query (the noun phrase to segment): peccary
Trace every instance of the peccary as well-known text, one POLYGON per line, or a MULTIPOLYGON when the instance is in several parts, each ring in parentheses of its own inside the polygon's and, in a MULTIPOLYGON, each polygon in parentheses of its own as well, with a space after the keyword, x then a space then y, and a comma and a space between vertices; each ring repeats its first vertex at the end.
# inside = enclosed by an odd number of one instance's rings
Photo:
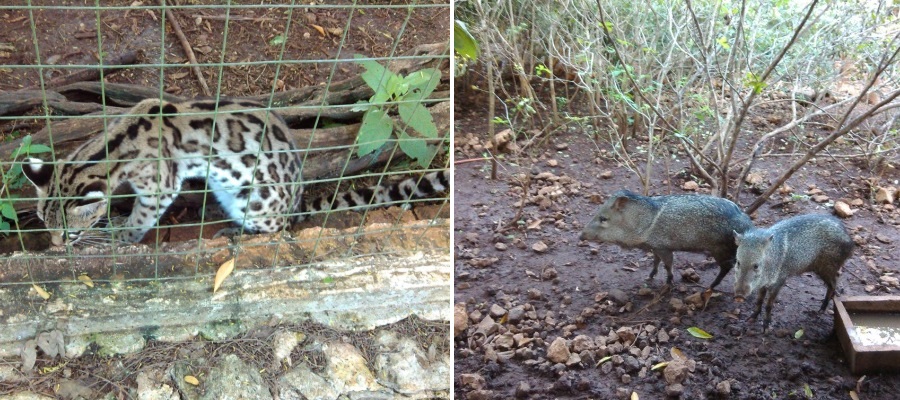
POLYGON ((667 283, 671 284, 673 279, 672 267, 673 251, 706 252, 711 254, 721 268, 710 289, 715 288, 732 268, 737 247, 732 236, 734 231, 743 232, 753 227, 750 219, 737 205, 726 199, 702 195, 673 195, 649 197, 639 195, 623 189, 615 193, 599 207, 594 217, 583 230, 579 239, 613 243, 625 248, 637 248, 651 251, 654 255, 653 268, 648 279, 652 279, 657 272, 660 259, 664 262, 667 272, 667 283))
POLYGON ((764 298, 767 302, 764 323, 764 332, 771 322, 771 310, 780 290, 789 276, 799 275, 805 272, 813 272, 825 282, 827 289, 820 311, 824 311, 834 294, 840 269, 852 253, 854 245, 841 222, 830 215, 811 214, 794 217, 777 223, 769 228, 752 229, 742 234, 738 232, 733 233, 738 248, 736 256, 735 299, 740 302, 751 293, 759 292, 755 309, 748 320, 754 320, 759 316, 764 298))

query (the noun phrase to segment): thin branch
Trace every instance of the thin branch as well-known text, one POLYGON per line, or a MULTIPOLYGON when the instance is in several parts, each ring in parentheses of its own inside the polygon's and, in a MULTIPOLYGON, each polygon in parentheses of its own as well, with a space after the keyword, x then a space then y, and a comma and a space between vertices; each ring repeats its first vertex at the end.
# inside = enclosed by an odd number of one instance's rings
POLYGON ((173 10, 166 7, 166 0, 159 0, 160 5, 165 8, 166 19, 171 22, 171 25, 177 37, 178 37, 191 65, 191 68, 196 76, 202 91, 205 96, 209 97, 213 96, 206 82, 190 44, 182 31, 179 23, 176 18, 173 10))

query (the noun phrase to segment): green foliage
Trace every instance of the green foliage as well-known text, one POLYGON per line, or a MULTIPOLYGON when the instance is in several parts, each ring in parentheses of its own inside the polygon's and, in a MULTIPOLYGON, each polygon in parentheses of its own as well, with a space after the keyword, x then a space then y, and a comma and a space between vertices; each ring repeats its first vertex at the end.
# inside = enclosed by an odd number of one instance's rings
POLYGON ((440 79, 440 71, 436 69, 424 69, 403 77, 394 73, 375 61, 358 61, 367 71, 361 75, 363 79, 375 92, 368 102, 362 102, 353 110, 365 110, 357 141, 359 157, 375 152, 387 142, 394 131, 398 131, 399 145, 403 152, 417 161, 420 166, 427 168, 437 152, 437 146, 428 144, 427 139, 438 139, 438 133, 431 114, 423 103, 437 87, 440 79), (389 115, 395 110, 400 118, 400 123, 396 123, 389 115))
MULTIPOLYGON (((13 163, 9 169, 2 172, 1 180, 2 178, 3 188, 0 192, 0 221, 0 232, 9 234, 13 222, 17 222, 17 215, 13 203, 14 196, 9 194, 9 190, 13 190, 21 188, 25 183, 27 179, 23 172, 21 163, 13 163)), ((32 143, 32 137, 29 135, 22 138, 19 147, 15 149, 10 157, 11 161, 15 161, 20 156, 24 155, 46 153, 51 151, 51 148, 45 145, 32 143)))
POLYGON ((480 51, 478 43, 472 35, 470 34, 466 25, 463 21, 457 20, 456 19, 454 27, 454 49, 457 54, 472 61, 477 61, 478 56, 480 51))

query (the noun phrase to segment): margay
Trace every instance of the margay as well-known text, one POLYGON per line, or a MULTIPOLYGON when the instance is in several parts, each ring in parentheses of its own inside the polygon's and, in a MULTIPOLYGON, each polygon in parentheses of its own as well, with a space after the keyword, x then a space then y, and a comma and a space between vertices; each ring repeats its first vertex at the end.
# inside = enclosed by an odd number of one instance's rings
POLYGON ((291 141, 286 123, 276 114, 253 102, 222 100, 218 102, 204 100, 170 103, 149 99, 136 104, 129 112, 109 123, 105 134, 89 140, 57 165, 32 158, 23 165, 24 174, 37 188, 39 200, 37 213, 50 230, 53 244, 75 243, 107 216, 109 195, 120 185, 128 183, 136 194, 133 210, 119 235, 124 241, 137 242, 154 226, 179 193, 185 179, 203 178, 226 213, 248 232, 275 232, 301 220, 306 212, 366 205, 374 205, 429 196, 449 189, 449 171, 434 172, 387 186, 376 186, 338 194, 333 205, 328 201, 303 202, 301 175, 302 152, 291 141))

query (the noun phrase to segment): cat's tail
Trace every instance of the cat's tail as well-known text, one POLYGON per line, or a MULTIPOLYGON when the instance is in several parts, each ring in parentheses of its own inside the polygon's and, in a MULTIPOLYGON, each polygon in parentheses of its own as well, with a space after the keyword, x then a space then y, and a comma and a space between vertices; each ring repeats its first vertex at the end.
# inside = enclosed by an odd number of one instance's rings
POLYGON ((356 209, 380 206, 400 205, 408 209, 410 200, 435 198, 439 194, 450 191, 450 170, 443 170, 405 179, 398 182, 371 186, 359 189, 345 191, 335 194, 326 195, 308 202, 304 201, 301 206, 301 219, 306 215, 313 213, 331 210, 356 209))

